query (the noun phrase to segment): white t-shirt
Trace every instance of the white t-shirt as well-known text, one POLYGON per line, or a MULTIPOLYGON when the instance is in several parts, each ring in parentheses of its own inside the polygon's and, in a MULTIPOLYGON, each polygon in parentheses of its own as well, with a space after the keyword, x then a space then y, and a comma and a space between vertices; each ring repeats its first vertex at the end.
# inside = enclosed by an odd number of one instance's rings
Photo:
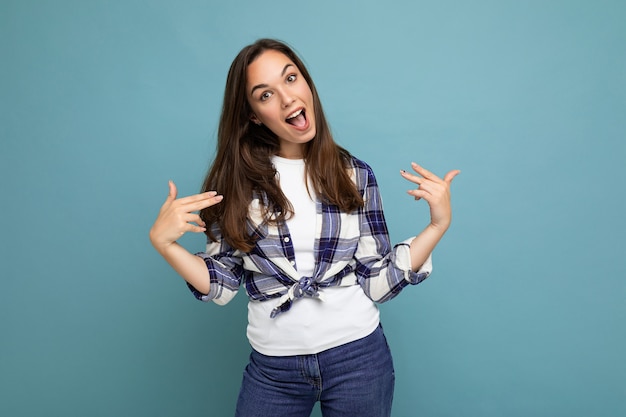
MULTIPOLYGON (((271 356, 283 356, 305 354, 313 354, 368 336, 379 324, 379 311, 373 301, 366 296, 358 284, 353 286, 320 288, 319 292, 323 294, 324 301, 316 298, 304 297, 293 304, 290 310, 270 319, 271 310, 275 307, 275 303, 269 302, 250 301, 248 305, 248 323, 247 336, 253 348, 261 353, 271 356)), ((303 276, 312 276, 315 266, 314 252, 316 224, 316 207, 314 190, 309 187, 310 196, 305 183, 305 164, 303 160, 294 160, 273 156, 272 161, 278 172, 281 189, 294 208, 294 215, 286 222, 290 233, 295 254, 297 271, 303 276)))

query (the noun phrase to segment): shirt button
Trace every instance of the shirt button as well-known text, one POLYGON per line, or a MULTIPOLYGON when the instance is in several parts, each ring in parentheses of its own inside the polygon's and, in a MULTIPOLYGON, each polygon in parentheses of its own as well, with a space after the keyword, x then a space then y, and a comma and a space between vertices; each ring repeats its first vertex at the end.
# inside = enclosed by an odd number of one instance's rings
POLYGON ((293 267, 295 265, 295 261, 290 261, 290 263, 293 267))
POLYGON ((290 238, 289 237, 285 237, 284 240, 284 242, 289 242, 290 240, 290 238))

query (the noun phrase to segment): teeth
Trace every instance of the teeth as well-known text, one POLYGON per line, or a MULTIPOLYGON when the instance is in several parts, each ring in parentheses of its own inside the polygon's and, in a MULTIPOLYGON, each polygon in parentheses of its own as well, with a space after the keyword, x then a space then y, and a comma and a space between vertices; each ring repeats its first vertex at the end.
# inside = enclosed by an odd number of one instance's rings
POLYGON ((302 113, 302 109, 300 109, 298 110, 287 117, 287 119, 290 119, 296 117, 302 113))

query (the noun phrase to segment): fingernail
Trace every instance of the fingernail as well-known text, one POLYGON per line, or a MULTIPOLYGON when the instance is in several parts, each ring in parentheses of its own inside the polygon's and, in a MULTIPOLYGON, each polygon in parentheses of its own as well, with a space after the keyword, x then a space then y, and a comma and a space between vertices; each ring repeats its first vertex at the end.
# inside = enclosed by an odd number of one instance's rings
POLYGON ((215 196, 214 199, 217 201, 221 201, 223 198, 223 196, 221 195, 217 195, 219 196, 215 196))

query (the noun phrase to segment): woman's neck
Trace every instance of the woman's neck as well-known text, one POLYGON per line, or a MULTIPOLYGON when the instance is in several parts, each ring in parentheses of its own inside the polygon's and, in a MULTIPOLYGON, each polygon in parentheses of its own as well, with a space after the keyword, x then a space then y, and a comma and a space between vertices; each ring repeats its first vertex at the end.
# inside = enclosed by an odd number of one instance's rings
POLYGON ((303 159, 304 155, 304 144, 286 144, 282 143, 278 152, 277 156, 287 159, 303 159))

